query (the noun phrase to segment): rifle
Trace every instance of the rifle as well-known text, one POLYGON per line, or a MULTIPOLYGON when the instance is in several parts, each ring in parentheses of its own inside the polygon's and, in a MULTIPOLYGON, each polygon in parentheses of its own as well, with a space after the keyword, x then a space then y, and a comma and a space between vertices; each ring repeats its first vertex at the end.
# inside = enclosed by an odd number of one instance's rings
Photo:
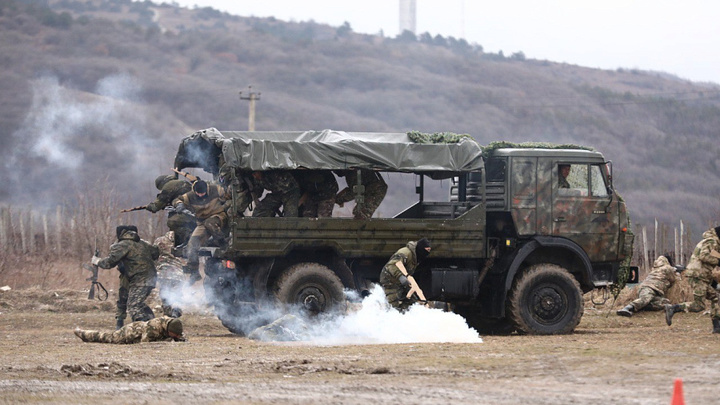
MULTIPOLYGON (((95 290, 97 290, 97 299, 101 301, 107 300, 108 296, 108 292, 102 284, 98 280, 98 266, 90 264, 84 263, 83 262, 82 267, 92 273, 91 277, 87 278, 86 281, 91 281, 91 286, 88 295, 88 300, 93 300, 95 297, 95 290)), ((97 239, 96 237, 95 242, 94 256, 99 257, 100 253, 97 247, 97 239)))
POLYGON ((181 171, 175 168, 172 168, 172 171, 185 177, 191 182, 195 182, 195 181, 199 180, 199 177, 191 174, 190 173, 181 171))
POLYGON ((147 208, 149 206, 147 205, 141 205, 143 206, 138 206, 127 209, 123 209, 119 211, 122 213, 143 210, 147 208))
POLYGON ((417 301, 428 305, 428 302, 422 291, 412 275, 409 275, 402 261, 399 261, 394 264, 408 280, 410 283, 411 287, 407 294, 405 298, 410 298, 414 295, 416 295, 418 299, 417 301))

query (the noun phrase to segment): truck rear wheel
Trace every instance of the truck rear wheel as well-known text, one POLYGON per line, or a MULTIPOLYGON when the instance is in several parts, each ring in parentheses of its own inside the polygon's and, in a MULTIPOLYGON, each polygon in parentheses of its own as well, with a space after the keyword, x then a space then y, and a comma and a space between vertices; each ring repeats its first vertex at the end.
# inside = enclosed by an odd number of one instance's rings
POLYGON ((565 269, 559 266, 551 264, 538 264, 532 266, 514 282, 508 302, 508 314, 519 330, 525 333, 542 335, 571 333, 579 323, 584 311, 581 288, 576 279, 565 269))
POLYGON ((339 309, 345 301, 343 284, 337 275, 326 266, 316 263, 301 263, 292 266, 286 270, 277 281, 275 295, 278 301, 283 304, 302 308, 312 314, 317 314, 323 312, 328 312, 339 309))

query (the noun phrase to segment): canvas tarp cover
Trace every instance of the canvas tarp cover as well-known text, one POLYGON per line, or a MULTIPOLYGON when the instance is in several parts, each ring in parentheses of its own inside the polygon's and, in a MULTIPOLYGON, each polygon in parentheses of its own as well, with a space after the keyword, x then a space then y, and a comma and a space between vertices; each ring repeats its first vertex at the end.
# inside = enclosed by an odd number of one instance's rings
POLYGON ((209 171, 217 171, 216 163, 208 165, 191 156, 198 154, 194 151, 203 140, 220 150, 227 164, 246 170, 299 169, 297 168, 334 170, 352 168, 362 168, 386 171, 415 172, 462 172, 482 170, 482 150, 480 145, 472 139, 464 139, 457 143, 433 144, 414 143, 406 133, 372 133, 346 132, 330 130, 316 131, 250 132, 220 131, 210 128, 193 134, 183 140, 176 158, 176 167, 202 167, 209 171))

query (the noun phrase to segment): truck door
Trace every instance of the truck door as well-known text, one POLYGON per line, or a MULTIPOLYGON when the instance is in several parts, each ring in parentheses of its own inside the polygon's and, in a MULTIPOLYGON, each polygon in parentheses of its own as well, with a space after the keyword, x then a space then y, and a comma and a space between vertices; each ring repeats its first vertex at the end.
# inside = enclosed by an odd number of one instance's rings
POLYGON ((553 177, 553 200, 552 217, 553 235, 565 237, 574 241, 585 250, 593 262, 611 261, 617 259, 617 248, 619 231, 617 201, 608 190, 607 175, 607 168, 605 164, 595 164, 564 162, 556 162, 553 177))
POLYGON ((537 158, 533 157, 516 157, 512 159, 511 175, 511 209, 514 221, 519 235, 534 235, 537 231, 537 158))

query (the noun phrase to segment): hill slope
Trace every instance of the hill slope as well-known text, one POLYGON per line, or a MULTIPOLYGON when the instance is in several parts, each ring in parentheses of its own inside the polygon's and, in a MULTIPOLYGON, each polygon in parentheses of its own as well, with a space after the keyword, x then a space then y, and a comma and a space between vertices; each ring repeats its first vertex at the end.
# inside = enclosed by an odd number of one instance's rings
MULTIPOLYGON (((720 193, 720 149, 716 144, 720 130, 720 85, 687 82, 662 73, 627 70, 608 71, 543 61, 483 53, 482 47, 451 38, 422 36, 390 38, 352 33, 351 28, 232 16, 208 8, 192 10, 143 2, 90 0, 0 1, 0 67, 0 140, 5 146, 1 153, 9 179, 0 188, 0 202, 57 202, 70 199, 99 177, 105 177, 132 202, 144 203, 155 193, 151 181, 171 163, 179 138, 195 130, 213 126, 223 130, 247 128, 247 104, 237 96, 250 85, 262 94, 257 106, 257 130, 337 129, 351 131, 407 131, 471 133, 482 145, 496 140, 574 143, 596 147, 613 163, 616 186, 629 203, 635 224, 651 225, 653 218, 674 225, 682 218, 697 234, 720 217, 715 203, 720 193)), ((411 198, 409 188, 399 186, 380 209, 389 216, 411 198)))

